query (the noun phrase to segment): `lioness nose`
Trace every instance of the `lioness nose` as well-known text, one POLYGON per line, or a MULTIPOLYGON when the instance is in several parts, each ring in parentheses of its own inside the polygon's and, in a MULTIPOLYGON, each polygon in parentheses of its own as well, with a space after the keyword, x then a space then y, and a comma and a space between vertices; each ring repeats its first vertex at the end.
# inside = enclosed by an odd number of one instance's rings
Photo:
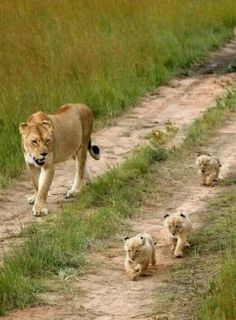
POLYGON ((46 157, 48 153, 40 153, 40 155, 43 155, 41 156, 46 157))

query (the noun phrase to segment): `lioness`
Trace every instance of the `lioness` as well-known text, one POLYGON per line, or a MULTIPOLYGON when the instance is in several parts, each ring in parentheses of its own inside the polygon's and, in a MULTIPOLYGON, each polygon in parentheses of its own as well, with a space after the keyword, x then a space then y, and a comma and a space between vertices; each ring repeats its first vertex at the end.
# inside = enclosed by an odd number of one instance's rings
POLYGON ((34 204, 33 209, 33 215, 38 216, 48 214, 48 209, 46 205, 46 199, 54 174, 54 165, 73 157, 76 161, 76 172, 72 188, 68 191, 66 197, 73 197, 81 188, 84 182, 89 180, 89 175, 85 168, 88 149, 93 158, 97 160, 101 157, 99 147, 91 145, 91 136, 93 125, 93 116, 91 111, 87 106, 80 104, 67 104, 62 106, 59 110, 51 114, 47 114, 40 111, 33 114, 28 118, 27 122, 19 124, 19 130, 22 137, 22 147, 27 168, 29 169, 33 184, 36 190, 35 194, 27 201, 31 204, 34 204))
POLYGON ((188 237, 192 227, 191 222, 187 214, 181 213, 176 213, 171 215, 167 214, 164 215, 164 224, 170 233, 172 244, 172 249, 174 253, 174 254, 177 258, 181 258, 183 255, 183 250, 184 248, 189 246, 188 237))
POLYGON ((201 178, 201 184, 204 186, 212 186, 218 179, 220 168, 222 166, 220 160, 216 157, 214 155, 208 154, 198 154, 196 161, 197 166, 198 164, 199 170, 199 174, 201 178))
POLYGON ((147 269, 150 262, 154 265, 156 264, 155 251, 154 242, 151 236, 147 233, 141 233, 131 238, 127 237, 124 239, 125 243, 124 248, 126 252, 125 265, 125 270, 128 276, 132 280, 136 280, 139 276, 143 274, 146 269, 147 269))

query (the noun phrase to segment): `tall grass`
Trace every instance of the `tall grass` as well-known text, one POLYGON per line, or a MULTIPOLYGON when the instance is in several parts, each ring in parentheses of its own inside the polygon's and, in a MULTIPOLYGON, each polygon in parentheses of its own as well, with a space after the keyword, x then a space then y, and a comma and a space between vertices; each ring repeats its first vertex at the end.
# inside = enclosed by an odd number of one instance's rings
POLYGON ((37 110, 51 111, 67 102, 82 102, 91 106, 97 118, 104 120, 113 117, 132 104, 146 91, 164 82, 179 70, 206 54, 209 49, 217 46, 232 35, 232 28, 236 23, 236 0, 208 0, 174 0, 168 1, 146 0, 72 0, 68 1, 58 0, 17 0, 13 1, 3 0, 0 3, 0 92, 0 177, 3 185, 5 178, 15 177, 20 173, 23 163, 20 148, 18 129, 19 122, 26 119, 29 114, 37 110))

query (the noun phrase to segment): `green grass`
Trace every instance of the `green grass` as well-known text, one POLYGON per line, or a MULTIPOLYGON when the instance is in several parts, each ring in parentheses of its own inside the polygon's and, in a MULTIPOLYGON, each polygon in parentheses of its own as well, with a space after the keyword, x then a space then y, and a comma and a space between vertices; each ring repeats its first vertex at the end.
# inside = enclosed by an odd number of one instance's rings
MULTIPOLYGON (((70 270, 77 269, 84 265, 84 255, 86 251, 95 248, 99 244, 104 245, 118 234, 124 231, 124 219, 132 216, 138 211, 151 193, 155 192, 155 199, 161 203, 169 198, 171 191, 165 188, 172 184, 174 188, 180 174, 184 172, 189 165, 186 155, 192 153, 201 141, 194 135, 187 139, 183 146, 174 150, 166 150, 163 144, 163 136, 160 144, 154 139, 150 146, 139 150, 119 167, 115 168, 95 181, 91 185, 84 189, 79 198, 73 205, 66 207, 60 215, 46 218, 41 224, 34 223, 24 231, 24 242, 21 247, 16 249, 4 259, 4 263, 0 268, 0 314, 5 314, 5 312, 13 308, 22 307, 40 302, 35 296, 44 289, 45 280, 54 275, 60 276, 70 270), (186 163, 186 168, 182 167, 184 158, 186 163)), ((215 108, 211 108, 200 120, 195 122, 189 132, 193 132, 195 127, 201 126, 202 122, 207 122, 203 129, 208 133, 208 137, 215 132, 209 128, 216 127, 215 117, 219 128, 225 118, 230 117, 229 111, 236 110, 232 107, 236 97, 236 93, 229 93, 227 98, 218 103, 215 108), (220 109, 222 111, 216 113, 216 109, 220 109), (217 115, 212 118, 212 114, 217 115)), ((206 141, 207 135, 203 135, 206 141)), ((192 162, 192 155, 190 161, 192 162)))
POLYGON ((215 277, 211 279, 209 291, 203 295, 201 305, 200 320, 206 320, 210 319, 219 320, 231 320, 236 319, 236 208, 235 204, 236 200, 236 192, 231 185, 231 190, 223 193, 215 200, 211 203, 207 211, 205 224, 206 226, 201 233, 205 233, 205 241, 204 250, 208 256, 217 252, 221 252, 223 259, 223 264, 220 270, 215 277))
POLYGON ((48 112, 54 110, 66 102, 83 102, 91 107, 97 119, 104 122, 112 118, 137 101, 137 99, 147 91, 167 81, 170 77, 207 54, 207 52, 233 36, 232 29, 236 23, 236 4, 234 0, 207 0, 175 0, 167 1, 145 0, 134 1, 126 0, 89 0, 75 0, 65 1, 61 0, 41 1, 19 0, 12 1, 2 0, 0 4, 1 17, 0 22, 0 44, 1 48, 0 59, 1 66, 0 75, 0 87, 1 91, 0 102, 0 182, 3 186, 8 180, 20 174, 23 165, 18 130, 19 121, 24 121, 33 112, 40 109, 48 112))

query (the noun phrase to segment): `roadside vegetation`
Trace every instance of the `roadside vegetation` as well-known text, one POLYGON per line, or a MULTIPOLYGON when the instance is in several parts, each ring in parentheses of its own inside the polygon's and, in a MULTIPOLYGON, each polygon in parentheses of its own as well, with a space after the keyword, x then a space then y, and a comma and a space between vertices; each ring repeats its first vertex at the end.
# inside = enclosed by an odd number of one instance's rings
POLYGON ((216 253, 220 258, 220 262, 217 264, 224 264, 220 269, 212 264, 211 273, 216 275, 210 279, 209 290, 203 294, 202 301, 200 308, 200 319, 203 320, 213 319, 218 320, 231 320, 236 319, 236 207, 235 205, 236 201, 235 180, 230 185, 229 190, 223 192, 216 200, 212 201, 206 213, 206 218, 204 222, 207 227, 204 228, 205 238, 204 244, 202 249, 205 256, 207 255, 209 260, 213 260, 216 253))
POLYGON ((235 177, 226 179, 222 183, 222 189, 216 198, 210 200, 206 208, 195 214, 200 216, 201 224, 199 228, 194 231, 191 238, 192 247, 189 253, 190 257, 186 257, 184 263, 175 264, 167 273, 165 280, 166 285, 164 289, 156 294, 155 300, 154 313, 157 314, 167 311, 174 312, 177 319, 200 320, 232 320, 236 319, 236 308, 235 304, 236 298, 236 212, 235 202, 236 200, 235 181, 235 177))
POLYGON ((92 109, 98 122, 102 120, 103 124, 136 102, 141 95, 163 83, 182 69, 197 61, 210 50, 233 36, 232 30, 236 23, 236 0, 216 0, 202 1, 177 0, 167 1, 145 0, 134 1, 96 0, 64 1, 60 0, 42 1, 18 0, 14 1, 2 0, 0 4, 0 62, 1 66, 0 73, 0 185, 4 186, 8 180, 20 174, 23 165, 18 130, 18 124, 36 110, 51 111, 68 102, 80 102, 88 104, 92 109))
POLYGON ((230 117, 231 112, 235 110, 236 92, 229 92, 227 97, 218 101, 216 105, 204 114, 201 119, 196 121, 192 126, 183 145, 177 149, 169 150, 165 148, 164 140, 168 140, 174 129, 164 134, 166 138, 157 139, 154 133, 149 147, 137 150, 133 155, 120 166, 113 169, 84 189, 79 198, 73 205, 65 206, 61 215, 45 217, 42 223, 34 223, 24 230, 24 241, 22 246, 16 248, 10 253, 8 252, 0 269, 0 314, 4 314, 8 310, 38 303, 37 294, 47 289, 45 280, 53 276, 58 276, 79 270, 85 263, 85 252, 99 246, 106 246, 107 242, 111 241, 127 227, 124 223, 124 219, 138 213, 139 209, 146 200, 148 195, 154 193, 158 203, 162 203, 167 200, 179 182, 177 177, 187 170, 194 157, 194 152, 214 133, 214 129, 222 125, 225 119, 230 117), (199 139, 199 128, 201 128, 201 134, 199 139), (185 166, 182 165, 185 158, 185 166))

